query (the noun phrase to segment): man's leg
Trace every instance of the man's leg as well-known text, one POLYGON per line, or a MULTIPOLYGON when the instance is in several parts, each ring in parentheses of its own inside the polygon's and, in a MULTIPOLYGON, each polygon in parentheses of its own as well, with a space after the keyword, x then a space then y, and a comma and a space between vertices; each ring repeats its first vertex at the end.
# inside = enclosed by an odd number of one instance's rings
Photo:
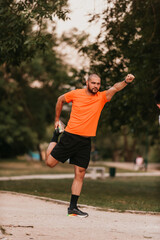
POLYGON ((77 207, 77 202, 80 195, 83 183, 83 180, 85 175, 86 169, 81 167, 75 166, 75 176, 73 181, 72 188, 71 187, 72 193, 71 198, 70 205, 68 209, 68 213, 70 216, 75 215, 79 216, 80 217, 87 217, 88 215, 87 213, 80 211, 77 207))
POLYGON ((59 162, 60 161, 58 161, 53 157, 50 155, 51 152, 56 145, 58 143, 54 142, 51 142, 48 147, 47 151, 46 152, 46 165, 52 168, 56 166, 59 162))
POLYGON ((83 183, 83 180, 85 175, 86 169, 75 165, 74 168, 75 172, 75 176, 73 182, 71 190, 72 190, 72 194, 80 196, 81 191, 83 183))

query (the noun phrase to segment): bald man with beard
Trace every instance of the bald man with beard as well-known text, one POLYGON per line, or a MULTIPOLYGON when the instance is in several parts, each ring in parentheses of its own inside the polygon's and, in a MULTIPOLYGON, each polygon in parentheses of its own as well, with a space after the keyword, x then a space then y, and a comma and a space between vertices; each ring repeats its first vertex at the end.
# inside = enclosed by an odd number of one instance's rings
POLYGON ((49 167, 53 168, 60 162, 64 163, 66 160, 70 159, 70 164, 74 165, 75 176, 73 181, 71 190, 72 190, 70 205, 68 209, 68 215, 71 216, 87 217, 88 213, 81 211, 77 206, 77 202, 80 195, 86 170, 88 166, 90 160, 91 142, 91 137, 96 136, 96 132, 99 119, 102 110, 105 104, 110 101, 115 94, 120 91, 133 81, 135 77, 131 74, 127 75, 124 81, 116 83, 109 89, 105 91, 100 92, 101 80, 99 76, 95 74, 91 74, 88 78, 86 82, 86 88, 82 89, 77 89, 69 92, 59 97, 56 105, 55 118, 55 130, 51 141, 47 150, 46 156, 46 163, 49 167), (59 143, 58 140, 59 133, 58 131, 60 123, 60 116, 62 109, 64 103, 68 103, 72 101, 72 108, 69 120, 64 132, 61 137, 59 143))

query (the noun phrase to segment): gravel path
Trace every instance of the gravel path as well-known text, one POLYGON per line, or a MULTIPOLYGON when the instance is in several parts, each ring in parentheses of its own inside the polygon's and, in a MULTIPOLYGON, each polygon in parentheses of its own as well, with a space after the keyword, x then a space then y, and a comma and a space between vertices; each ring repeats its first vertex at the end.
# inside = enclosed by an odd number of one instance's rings
POLYGON ((7 240, 27 240, 31 239, 40 240, 82 240, 136 240, 147 239, 160 240, 160 215, 127 213, 123 213, 99 211, 92 207, 86 207, 82 210, 89 212, 89 218, 67 217, 67 205, 63 202, 59 203, 53 200, 37 197, 28 195, 8 192, 0 192, 0 222, 1 228, 0 235, 0 239, 7 240))

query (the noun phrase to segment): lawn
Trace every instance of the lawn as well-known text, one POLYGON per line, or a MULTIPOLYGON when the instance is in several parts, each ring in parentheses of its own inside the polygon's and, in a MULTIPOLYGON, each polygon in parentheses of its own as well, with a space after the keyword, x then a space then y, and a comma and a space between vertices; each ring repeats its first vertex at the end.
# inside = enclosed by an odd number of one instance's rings
MULTIPOLYGON (((117 209, 122 211, 127 210, 149 211, 160 212, 160 190, 160 177, 116 177, 114 178, 107 178, 104 180, 95 180, 85 179, 83 188, 79 203, 93 206, 102 207, 106 209, 117 209)), ((0 181, 0 190, 12 191, 53 198, 54 199, 58 199, 68 201, 70 200, 70 192, 72 181, 72 179, 67 179, 63 180, 32 180, 10 181, 0 181)), ((16 159, 10 159, 6 160, 0 160, 0 176, 10 176, 32 174, 48 174, 69 173, 73 173, 73 166, 68 164, 59 164, 53 169, 46 166, 44 162, 28 161, 16 159)), ((117 168, 117 172, 124 171, 117 168)), ((108 172, 108 168, 106 166, 106 172, 108 172)))
POLYGON ((69 173, 73 173, 73 166, 66 163, 65 166, 61 163, 56 166, 57 167, 53 169, 48 167, 44 162, 34 161, 30 161, 14 159, 7 159, 5 160, 1 160, 0 163, 0 177, 7 176, 18 176, 25 175, 42 174, 46 174, 69 173))
MULTIPOLYGON (((60 163, 53 169, 46 166, 44 162, 34 161, 30 161, 15 159, 2 159, 4 160, 0 160, 0 177, 7 176, 19 176, 24 175, 43 174, 49 174, 68 173, 72 173, 74 172, 73 167, 74 166, 67 163, 64 164, 60 163)), ((94 165, 102 166, 106 168, 106 172, 109 172, 108 167, 107 167, 102 164, 100 165, 97 161, 95 164, 91 163, 90 166, 94 165)), ((120 169, 116 169, 118 173, 119 172, 130 172, 132 171, 120 169)))
MULTIPOLYGON (((93 180, 85 179, 83 188, 79 203, 94 206, 101 207, 105 209, 115 209, 123 211, 126 210, 151 211, 156 212, 160 212, 160 201, 159 203, 160 196, 159 191, 160 181, 159 177, 135 177, 121 178, 115 177, 117 178, 108 178, 104 180, 93 180)), ((64 180, 37 180, 5 181, 0 181, 0 190, 14 191, 18 192, 47 197, 68 201, 70 200, 70 190, 72 182, 72 179, 66 179, 64 180)))

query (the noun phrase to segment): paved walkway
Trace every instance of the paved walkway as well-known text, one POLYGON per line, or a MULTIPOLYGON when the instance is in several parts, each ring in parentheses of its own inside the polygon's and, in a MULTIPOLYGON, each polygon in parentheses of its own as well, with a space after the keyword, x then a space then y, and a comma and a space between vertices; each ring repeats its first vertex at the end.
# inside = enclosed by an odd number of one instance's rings
MULTIPOLYGON (((98 164, 100 164, 104 165, 108 167, 114 167, 122 169, 129 170, 133 171, 135 168, 135 164, 131 162, 113 162, 105 161, 107 162, 103 161, 99 161, 98 164)), ((147 166, 147 171, 150 172, 156 172, 160 171, 160 163, 149 163, 147 166)))
POLYGON ((0 239, 7 240, 27 240, 31 239, 36 240, 94 240, 143 240, 147 239, 158 240, 160 239, 160 219, 159 215, 147 214, 123 213, 100 211, 93 207, 85 206, 82 210, 89 212, 89 218, 68 217, 67 212, 68 202, 67 206, 62 201, 61 203, 52 199, 44 198, 22 194, 7 192, 0 192, 0 226, 1 224, 0 233, 0 239))
MULTIPOLYGON (((19 180, 42 179, 72 179, 74 178, 74 174, 43 174, 39 175, 28 175, 18 176, 4 177, 0 177, 0 181, 13 180, 19 180)), ((116 177, 127 177, 144 176, 159 176, 160 178, 160 171, 158 172, 146 172, 138 173, 134 172, 122 173, 116 173, 116 177)), ((92 174, 88 173, 86 173, 85 178, 92 178, 92 174)), ((97 177, 101 177, 101 173, 97 173, 96 176, 97 177)), ((105 176, 106 178, 109 177, 109 173, 105 173, 105 176)))

